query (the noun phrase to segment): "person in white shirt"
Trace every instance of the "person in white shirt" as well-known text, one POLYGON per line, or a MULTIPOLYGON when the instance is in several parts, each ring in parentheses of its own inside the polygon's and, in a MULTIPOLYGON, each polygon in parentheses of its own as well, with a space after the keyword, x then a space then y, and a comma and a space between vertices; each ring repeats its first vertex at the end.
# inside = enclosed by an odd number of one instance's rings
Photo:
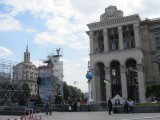
POLYGON ((132 113, 133 107, 133 101, 131 99, 128 101, 129 107, 129 112, 132 113))
POLYGON ((80 110, 80 101, 78 101, 77 104, 77 112, 81 111, 80 110))

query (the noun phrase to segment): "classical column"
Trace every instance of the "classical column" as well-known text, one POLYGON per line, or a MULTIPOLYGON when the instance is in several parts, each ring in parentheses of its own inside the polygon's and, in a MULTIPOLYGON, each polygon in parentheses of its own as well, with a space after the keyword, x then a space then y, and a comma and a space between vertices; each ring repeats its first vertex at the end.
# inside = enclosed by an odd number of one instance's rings
POLYGON ((93 77, 91 81, 91 97, 95 102, 96 100, 96 80, 95 75, 95 71, 92 67, 91 72, 92 74, 93 72, 93 77))
POLYGON ((94 42, 93 35, 93 31, 89 31, 90 44, 90 53, 94 53, 94 45, 93 40, 94 42))
POLYGON ((134 24, 133 26, 134 30, 135 42, 135 47, 138 48, 140 47, 140 39, 139 28, 139 24, 134 24))
POLYGON ((107 78, 110 82, 110 84, 106 85, 106 93, 107 99, 108 101, 111 96, 111 82, 110 71, 110 67, 106 67, 105 70, 105 74, 106 80, 107 78))
POLYGON ((108 30, 107 29, 103 29, 103 33, 104 41, 104 50, 105 52, 109 50, 108 41, 108 30))
POLYGON ((123 66, 122 65, 120 70, 121 74, 121 78, 122 92, 122 97, 123 99, 127 99, 128 98, 127 89, 127 84, 125 71, 125 67, 123 66))
POLYGON ((137 68, 138 78, 138 82, 139 94, 139 98, 140 102, 144 102, 145 100, 145 92, 146 94, 145 89, 145 84, 144 79, 143 66, 142 64, 137 64, 137 68))
POLYGON ((123 35, 122 26, 121 26, 119 27, 118 28, 119 41, 119 47, 120 49, 124 49, 123 42, 123 35))
POLYGON ((93 75, 94 75, 92 79, 91 84, 92 96, 93 94, 92 99, 97 101, 101 101, 101 89, 100 84, 101 86, 100 81, 100 73, 98 67, 99 66, 95 66, 93 71, 93 75))

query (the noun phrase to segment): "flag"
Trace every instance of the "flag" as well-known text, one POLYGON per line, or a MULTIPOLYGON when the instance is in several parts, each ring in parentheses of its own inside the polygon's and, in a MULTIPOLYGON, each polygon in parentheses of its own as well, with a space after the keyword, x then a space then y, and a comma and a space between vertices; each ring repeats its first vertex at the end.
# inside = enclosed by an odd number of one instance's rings
POLYGON ((110 83, 110 81, 106 79, 105 78, 104 83, 107 85, 111 84, 110 83))

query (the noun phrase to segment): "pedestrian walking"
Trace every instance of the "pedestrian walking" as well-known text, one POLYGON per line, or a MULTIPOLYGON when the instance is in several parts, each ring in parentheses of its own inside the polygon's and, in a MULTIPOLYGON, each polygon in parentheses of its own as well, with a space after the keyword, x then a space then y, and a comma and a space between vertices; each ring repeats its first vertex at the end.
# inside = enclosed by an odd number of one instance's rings
POLYGON ((111 97, 108 101, 108 109, 109 115, 111 115, 112 107, 111 97))
POLYGON ((65 110, 65 103, 64 99, 61 103, 62 111, 63 113, 65 110))
POLYGON ((120 100, 118 98, 118 105, 120 105, 120 100))
POLYGON ((128 113, 129 108, 128 101, 126 99, 123 105, 124 107, 124 112, 127 113, 128 113))
POLYGON ((90 102, 88 98, 87 103, 88 113, 90 110, 90 102))
POLYGON ((80 110, 80 101, 78 99, 77 106, 77 112, 81 111, 80 110))
POLYGON ((131 99, 128 101, 129 113, 132 113, 133 107, 133 101, 131 99))
POLYGON ((119 101, 115 100, 115 105, 114 112, 117 113, 117 110, 118 102, 119 101))
POLYGON ((52 114, 51 111, 51 103, 47 103, 46 106, 46 114, 47 116, 49 112, 50 116, 52 114))
POLYGON ((68 106, 69 112, 73 111, 72 110, 72 109, 71 105, 68 106))
POLYGON ((73 111, 76 112, 77 110, 77 101, 75 101, 73 105, 73 111))

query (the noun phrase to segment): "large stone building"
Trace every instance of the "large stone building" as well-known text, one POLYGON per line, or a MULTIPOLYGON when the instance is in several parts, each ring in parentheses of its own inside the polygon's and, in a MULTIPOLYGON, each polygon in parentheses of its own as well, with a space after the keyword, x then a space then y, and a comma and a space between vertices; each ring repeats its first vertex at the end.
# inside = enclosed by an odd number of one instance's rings
POLYGON ((30 60, 30 52, 28 51, 28 47, 27 45, 26 51, 24 53, 24 61, 21 62, 13 67, 13 82, 26 83, 27 83, 30 89, 30 94, 32 98, 36 97, 37 95, 37 83, 38 71, 37 67, 33 64, 32 63, 30 60))
POLYGON ((138 14, 127 16, 123 16, 123 11, 117 10, 117 6, 110 6, 105 9, 105 13, 100 16, 100 21, 98 22, 87 24, 89 31, 87 31, 90 41, 90 62, 91 70, 94 75, 92 79, 92 99, 96 101, 104 101, 118 94, 125 99, 130 99, 142 102, 146 101, 146 85, 153 83, 160 83, 159 65, 158 60, 158 55, 160 52, 160 19, 154 19, 150 20, 148 19, 141 21, 141 20, 138 14), (110 82, 110 84, 105 86, 104 79, 108 79, 110 82))

